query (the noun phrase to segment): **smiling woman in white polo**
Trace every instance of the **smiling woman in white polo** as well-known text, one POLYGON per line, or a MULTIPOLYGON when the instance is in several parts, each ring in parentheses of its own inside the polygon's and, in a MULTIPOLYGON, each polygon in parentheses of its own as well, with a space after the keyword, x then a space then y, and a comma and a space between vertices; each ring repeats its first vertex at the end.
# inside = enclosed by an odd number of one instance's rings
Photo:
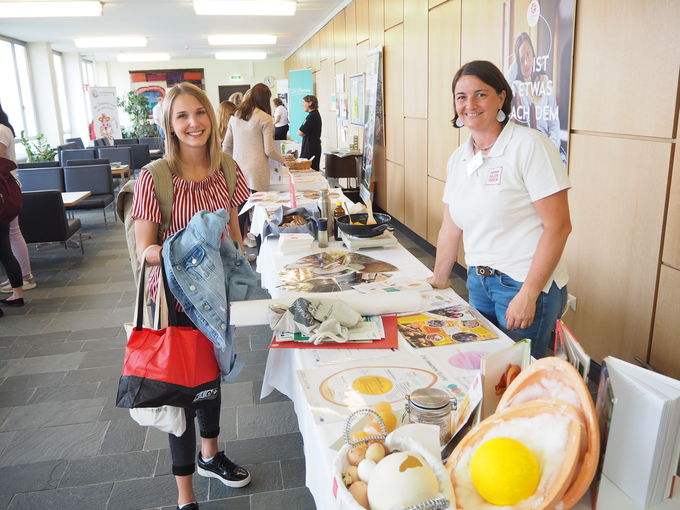
POLYGON ((515 340, 529 337, 532 341, 532 356, 545 357, 550 336, 566 302, 568 276, 561 258, 571 227, 567 196, 570 184, 559 154, 548 138, 540 132, 509 122, 512 92, 501 72, 489 61, 473 61, 463 66, 454 76, 452 87, 455 108, 454 127, 468 127, 471 135, 450 157, 447 169, 447 180, 443 200, 446 204, 437 243, 437 253, 434 274, 429 283, 441 289, 450 285, 448 278, 456 259, 459 242, 463 236, 468 270, 467 285, 471 304, 515 340))

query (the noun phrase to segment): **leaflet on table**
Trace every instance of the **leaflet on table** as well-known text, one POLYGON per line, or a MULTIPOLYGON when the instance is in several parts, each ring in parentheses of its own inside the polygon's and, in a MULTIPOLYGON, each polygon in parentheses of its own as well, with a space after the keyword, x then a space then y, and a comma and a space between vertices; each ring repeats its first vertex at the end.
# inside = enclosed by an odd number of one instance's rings
POLYGON ((384 281, 360 284, 352 287, 355 290, 361 293, 381 293, 385 292, 390 293, 402 291, 421 291, 423 292, 432 290, 432 287, 426 281, 401 278, 391 278, 384 281))
MULTIPOLYGON (((257 205, 268 207, 272 207, 287 206, 290 202, 290 193, 286 191, 258 191, 249 197, 240 214, 257 205)), ((302 190, 296 192, 296 201, 298 206, 308 205, 316 202, 320 195, 318 190, 302 190)), ((342 200, 344 203, 347 199, 339 188, 331 189, 329 196, 332 201, 342 200)))
POLYGON ((414 347, 419 348, 491 339, 497 338, 497 334, 488 327, 486 321, 477 314, 472 307, 465 305, 453 305, 416 314, 401 315, 397 318, 399 333, 414 347))
MULTIPOLYGON (((367 341, 378 340, 384 338, 385 332, 381 316, 365 317, 355 326, 348 330, 349 336, 347 341, 367 341)), ((309 337, 297 332, 295 333, 279 333, 277 336, 280 341, 286 341, 309 342, 309 337)))
POLYGON ((410 354, 406 356, 398 355, 371 359, 364 364, 357 365, 357 361, 298 371, 299 380, 316 421, 322 423, 344 420, 354 410, 372 405, 381 401, 387 401, 395 408, 404 407, 405 396, 420 388, 437 387, 446 391, 453 397, 462 397, 475 377, 467 374, 447 372, 442 371, 430 361, 421 356, 410 354))

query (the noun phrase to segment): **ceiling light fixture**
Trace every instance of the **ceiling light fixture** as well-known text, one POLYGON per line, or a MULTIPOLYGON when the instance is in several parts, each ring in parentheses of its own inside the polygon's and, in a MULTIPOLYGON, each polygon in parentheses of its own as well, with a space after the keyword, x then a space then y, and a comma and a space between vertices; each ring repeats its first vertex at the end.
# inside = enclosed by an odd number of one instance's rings
POLYGON ((164 61, 169 61, 171 58, 169 53, 161 53, 119 53, 117 56, 117 60, 120 62, 141 62, 164 61))
POLYGON ((147 37, 141 36, 106 36, 102 37, 91 37, 75 38, 75 44, 77 48, 113 48, 136 47, 146 47, 148 43, 147 37))
POLYGON ((209 44, 214 46, 233 45, 269 45, 276 44, 277 36, 268 34, 226 34, 224 35, 212 35, 208 36, 208 40, 209 44))
POLYGON ((295 14, 296 8, 296 1, 272 0, 193 0, 194 11, 198 15, 261 15, 270 16, 279 15, 290 16, 295 14))
POLYGON ((266 59, 266 52, 260 51, 224 51, 222 52, 216 52, 215 55, 216 59, 221 60, 262 60, 266 59))
POLYGON ((102 15, 102 5, 100 1, 40 1, 36 2, 2 2, 0 8, 0 18, 32 18, 55 17, 89 17, 102 15))

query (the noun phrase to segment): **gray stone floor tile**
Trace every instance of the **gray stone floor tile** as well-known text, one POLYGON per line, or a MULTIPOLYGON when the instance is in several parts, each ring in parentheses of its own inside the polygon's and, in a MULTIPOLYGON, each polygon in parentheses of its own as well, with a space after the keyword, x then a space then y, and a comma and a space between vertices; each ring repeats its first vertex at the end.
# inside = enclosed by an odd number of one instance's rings
MULTIPOLYGON (((114 348, 124 348, 126 343, 126 339, 118 337, 112 337, 110 338, 89 340, 82 342, 82 346, 80 350, 84 352, 91 351, 101 351, 108 350, 114 348)), ((67 341, 67 345, 72 342, 67 341)))
POLYGON ((0 377, 8 377, 20 375, 45 373, 59 371, 64 371, 77 369, 86 353, 77 352, 68 354, 37 357, 14 360, 10 363, 0 362, 0 377))
POLYGON ((33 344, 40 345, 53 342, 62 342, 71 334, 71 330, 64 330, 60 331, 54 331, 50 333, 31 334, 19 335, 16 344, 33 344))
POLYGON ((19 431, 10 445, 6 447, 0 462, 0 466, 6 466, 51 460, 66 459, 71 459, 94 456, 99 452, 108 424, 104 422, 90 423, 19 431))
POLYGON ((43 387, 37 388, 30 400, 30 403, 36 403, 52 401, 67 401, 94 398, 98 389, 99 383, 84 383, 76 385, 68 385, 53 387, 43 387))
POLYGON ((283 480, 283 487, 286 489, 301 487, 305 487, 305 479, 306 469, 305 458, 298 458, 296 459, 284 459, 280 460, 283 480))
POLYGON ((307 488, 295 488, 281 491, 259 493, 251 496, 251 510, 269 510, 273 508, 304 510, 317 510, 312 496, 307 488))
POLYGON ((262 364, 266 364, 268 352, 268 350, 256 350, 258 351, 253 351, 238 353, 238 356, 244 361, 245 365, 262 364))
POLYGON ((101 448, 101 454, 106 454, 141 451, 143 448, 147 428, 139 425, 130 417, 128 412, 128 416, 124 419, 112 420, 109 426, 101 448))
POLYGON ((1 457, 2 453, 6 446, 10 444, 16 433, 16 431, 11 431, 9 432, 0 432, 0 455, 1 457))
POLYGON ((264 462, 275 461, 292 458, 298 458, 304 456, 302 436, 298 433, 250 439, 227 441, 225 445, 225 452, 230 459, 240 464, 256 464, 264 462))
POLYGON ((0 347, 4 348, 13 345, 18 337, 15 335, 13 336, 1 336, 0 339, 0 347))
POLYGON ((98 418, 98 421, 110 421, 131 419, 130 417, 129 410, 124 408, 119 408, 115 406, 115 392, 110 397, 106 399, 106 403, 101 411, 101 413, 98 418))
POLYGON ((122 367, 122 363, 125 353, 125 348, 117 348, 115 349, 111 349, 100 351, 94 351, 86 352, 82 361, 78 368, 82 369, 89 368, 95 368, 111 366, 122 367))
POLYGON ((47 402, 28 405, 14 408, 1 427, 0 431, 33 429, 56 426, 91 422, 97 419, 105 402, 104 398, 97 399, 84 399, 68 402, 47 402))
POLYGON ((59 488, 87 485, 112 481, 119 481, 140 478, 152 477, 159 452, 133 452, 129 453, 103 455, 86 459, 77 459, 68 461, 68 465, 59 483, 59 488))
MULTIPOLYGON (((4 510, 8 507, 9 503, 13 496, 12 494, 0 494, 0 509, 4 510)), ((249 497, 248 500, 249 502, 249 497)))
POLYGON ((0 408, 0 428, 2 425, 10 413, 12 409, 13 408, 0 408))
POLYGON ((220 410, 220 432, 219 439, 226 441, 237 439, 237 407, 226 407, 222 406, 220 410))
MULTIPOLYGON (((254 383, 250 380, 245 382, 235 382, 221 385, 221 391, 222 407, 232 407, 240 405, 248 405, 253 403, 253 387, 254 383)), ((0 390, 3 388, 0 384, 0 390)))
POLYGON ((244 367, 240 374, 236 377, 235 382, 256 381, 262 381, 264 376, 265 364, 257 364, 253 365, 248 365, 244 367))
POLYGON ((16 494, 12 500, 8 508, 10 510, 62 510, 71 507, 77 501, 78 507, 90 510, 106 510, 113 483, 104 484, 73 488, 62 489, 16 494))
POLYGON ((28 403, 36 389, 32 388, 23 390, 22 389, 18 389, 10 391, 0 391, 0 407, 7 407, 22 406, 28 403))
POLYGON ((52 373, 30 374, 31 375, 14 376, 6 378, 0 386, 0 391, 9 391, 19 389, 23 389, 39 387, 52 387, 57 386, 62 383, 67 372, 50 372, 52 373))
MULTIPOLYGON (((177 493, 175 481, 172 475, 124 481, 114 483, 107 510, 136 510, 176 504, 177 498, 177 493)), ((208 492, 208 480, 199 476, 194 476, 194 490, 198 500, 206 500, 208 492)))
POLYGON ((242 488, 234 488, 228 487, 218 480, 210 477, 210 486, 209 499, 217 499, 277 490, 282 489, 283 487, 279 462, 268 462, 264 463, 251 465, 243 465, 251 472, 251 482, 246 486, 242 488))
POLYGON ((267 332, 255 334, 250 336, 250 344, 252 350, 266 350, 270 344, 272 339, 272 334, 271 330, 267 332))
POLYGON ((55 342, 42 345, 32 345, 26 355, 26 357, 47 356, 55 354, 66 354, 80 351, 82 346, 82 342, 55 342))
POLYGON ((31 350, 31 345, 12 345, 14 346, 0 348, 0 360, 6 360, 22 358, 31 350))
POLYGON ((298 430, 297 419, 292 402, 275 402, 273 403, 261 404, 249 406, 240 406, 238 409, 238 439, 246 439, 268 436, 277 436, 290 433, 294 433, 298 430))
POLYGON ((123 358, 121 358, 119 366, 114 366, 94 368, 69 370, 63 382, 65 384, 74 384, 86 382, 92 382, 109 381, 113 380, 117 381, 120 379, 122 371, 122 364, 123 358))
POLYGON ((0 468, 0 494, 9 494, 21 492, 27 492, 38 491, 57 488, 58 484, 66 469, 68 461, 64 460, 52 460, 54 461, 32 463, 0 468))
POLYGON ((246 352, 250 352, 250 339, 249 335, 244 337, 234 337, 233 343, 234 351, 238 354, 244 353, 246 352))
MULTIPOLYGON (((205 501, 199 501, 201 510, 250 510, 250 496, 242 496, 238 497, 233 497, 229 498, 205 501)), ((163 507, 158 510, 176 510, 176 505, 163 507)))

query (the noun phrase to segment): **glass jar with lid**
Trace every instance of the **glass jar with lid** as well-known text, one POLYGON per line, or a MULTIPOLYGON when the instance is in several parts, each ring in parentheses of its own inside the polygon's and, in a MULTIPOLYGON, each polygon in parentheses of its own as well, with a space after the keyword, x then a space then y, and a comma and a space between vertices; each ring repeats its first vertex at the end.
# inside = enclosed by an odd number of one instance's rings
POLYGON ((404 416, 410 423, 422 423, 436 425, 440 427, 440 445, 443 446, 450 440, 451 436, 452 411, 456 411, 457 403, 455 398, 451 399, 445 391, 435 388, 421 388, 406 396, 405 411, 404 416))

